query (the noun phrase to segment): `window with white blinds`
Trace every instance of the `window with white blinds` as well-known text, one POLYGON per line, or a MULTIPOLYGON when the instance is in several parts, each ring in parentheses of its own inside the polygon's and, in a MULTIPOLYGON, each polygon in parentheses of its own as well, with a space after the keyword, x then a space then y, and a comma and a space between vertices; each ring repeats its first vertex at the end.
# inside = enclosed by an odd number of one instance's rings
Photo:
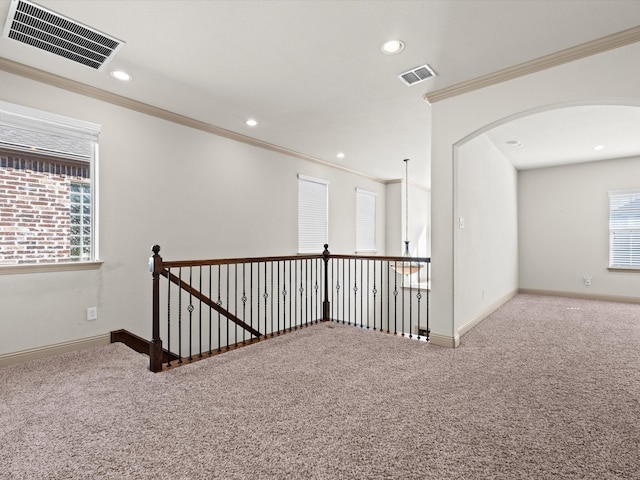
POLYGON ((356 252, 376 252, 376 193, 356 188, 356 252))
POLYGON ((299 174, 298 177, 298 253, 308 253, 319 254, 323 252, 324 245, 328 243, 328 190, 329 182, 324 180, 299 174))
POLYGON ((613 268, 640 268, 640 190, 627 190, 623 191, 609 191, 609 266, 613 268))

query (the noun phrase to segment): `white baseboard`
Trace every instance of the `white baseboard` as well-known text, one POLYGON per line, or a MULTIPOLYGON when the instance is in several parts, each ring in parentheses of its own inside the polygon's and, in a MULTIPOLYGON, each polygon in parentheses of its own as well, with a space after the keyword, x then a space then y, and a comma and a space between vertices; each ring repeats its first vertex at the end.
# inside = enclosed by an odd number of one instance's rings
POLYGON ((459 336, 454 337, 437 334, 431 332, 429 338, 429 342, 434 345, 451 348, 455 348, 459 346, 459 336))
POLYGON ((0 355, 0 367, 15 364, 59 354, 110 344, 110 333, 100 335, 46 346, 0 355))
POLYGON ((516 289, 509 293, 490 305, 470 320, 460 327, 458 329, 458 337, 461 337, 500 307, 511 299, 520 292, 516 289))
POLYGON ((640 297, 613 295, 590 293, 585 293, 569 292, 537 289, 519 288, 519 293, 549 296, 555 296, 572 298, 594 300, 627 303, 640 304, 640 297))

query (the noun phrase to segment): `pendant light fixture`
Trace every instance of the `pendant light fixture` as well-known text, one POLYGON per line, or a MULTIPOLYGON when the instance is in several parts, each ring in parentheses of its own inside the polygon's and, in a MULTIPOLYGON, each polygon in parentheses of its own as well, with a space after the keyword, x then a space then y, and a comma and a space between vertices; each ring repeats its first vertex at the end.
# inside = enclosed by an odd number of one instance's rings
POLYGON ((409 235, 409 192, 408 167, 409 159, 404 159, 405 165, 405 238, 404 242, 405 246, 403 256, 404 258, 409 259, 390 266, 398 273, 404 275, 410 275, 418 272, 424 265, 419 262, 412 262, 411 259, 409 235))

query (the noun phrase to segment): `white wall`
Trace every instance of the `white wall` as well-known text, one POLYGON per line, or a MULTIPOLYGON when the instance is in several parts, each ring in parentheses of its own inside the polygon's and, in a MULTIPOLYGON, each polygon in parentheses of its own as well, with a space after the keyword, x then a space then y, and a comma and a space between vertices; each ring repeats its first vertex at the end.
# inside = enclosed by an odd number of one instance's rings
MULTIPOLYGON (((408 238, 410 242, 410 252, 412 256, 426 257, 430 256, 430 190, 409 182, 409 221, 408 238)), ((404 254, 405 242, 407 234, 406 225, 406 181, 394 181, 387 184, 386 193, 386 201, 388 216, 386 220, 386 235, 387 255, 400 256, 404 254)))
POLYGON ((457 182, 455 202, 455 212, 458 222, 454 235, 455 254, 454 259, 454 271, 456 282, 454 313, 455 327, 459 332, 461 328, 472 323, 479 314, 518 289, 518 224, 517 171, 505 157, 485 135, 479 135, 466 143, 459 148, 455 166, 455 178, 457 182))
POLYGON ((355 187, 377 192, 378 252, 385 253, 385 185, 367 178, 202 132, 0 71, 0 99, 6 101, 101 124, 99 193, 100 209, 100 256, 104 263, 98 270, 0 275, 0 355, 104 334, 122 327, 150 339, 151 276, 146 265, 153 243, 162 246, 161 254, 166 260, 296 254, 297 245, 297 174, 301 173, 330 180, 330 213, 329 242, 332 253, 353 253, 355 249, 355 187), (86 307, 98 306, 98 321, 86 322, 86 307))
POLYGON ((454 195, 453 154, 456 144, 465 138, 492 125, 529 112, 561 105, 615 102, 625 104, 636 105, 640 103, 640 62, 629 61, 640 57, 640 44, 633 44, 566 64, 434 103, 432 107, 432 182, 431 186, 432 204, 432 259, 433 283, 431 299, 433 340, 445 344, 453 344, 457 334, 454 319, 454 298, 459 280, 454 273, 454 233, 456 226, 453 201, 454 195))
POLYGON ((640 188, 640 158, 636 157, 523 171, 519 175, 520 257, 520 288, 585 295, 601 295, 617 297, 640 297, 640 277, 637 272, 608 271, 608 239, 609 206, 608 191, 640 188), (585 286, 583 279, 586 275, 593 278, 591 286, 585 286))

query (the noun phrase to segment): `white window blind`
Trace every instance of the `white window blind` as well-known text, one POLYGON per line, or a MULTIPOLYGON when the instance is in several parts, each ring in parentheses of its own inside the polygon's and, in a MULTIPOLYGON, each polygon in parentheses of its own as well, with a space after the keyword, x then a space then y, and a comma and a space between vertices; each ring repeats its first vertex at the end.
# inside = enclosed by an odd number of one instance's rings
POLYGON ((356 188, 356 252, 376 252, 376 193, 356 188))
POLYGON ((324 245, 328 243, 328 188, 329 182, 324 180, 298 174, 298 253, 322 253, 324 245))
POLYGON ((626 268, 640 268, 640 190, 628 190, 624 191, 613 191, 609 192, 609 263, 609 267, 626 268))

